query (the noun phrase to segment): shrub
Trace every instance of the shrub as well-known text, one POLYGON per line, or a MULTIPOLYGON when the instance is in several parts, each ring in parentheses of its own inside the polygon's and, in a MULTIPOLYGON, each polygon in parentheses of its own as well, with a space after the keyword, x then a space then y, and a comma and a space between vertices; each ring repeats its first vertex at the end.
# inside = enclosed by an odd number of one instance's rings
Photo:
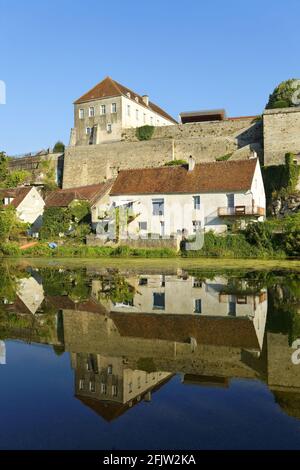
POLYGON ((136 130, 136 136, 140 141, 149 140, 152 138, 154 131, 154 126, 148 125, 143 125, 145 126, 138 127, 136 130))
POLYGON ((6 243, 2 243, 0 246, 0 252, 5 256, 10 256, 15 257, 20 256, 21 252, 21 251, 17 243, 12 242, 8 242, 6 243))
POLYGON ((216 161, 225 161, 229 160, 232 155, 232 153, 227 153, 229 154, 226 154, 222 156, 216 158, 216 161))
POLYGON ((63 153, 65 149, 65 146, 63 142, 59 141, 57 141, 54 146, 53 149, 53 153, 63 153))
POLYGON ((182 159, 177 159, 179 160, 173 160, 166 163, 165 164, 164 166, 176 166, 187 165, 188 163, 187 161, 182 159))

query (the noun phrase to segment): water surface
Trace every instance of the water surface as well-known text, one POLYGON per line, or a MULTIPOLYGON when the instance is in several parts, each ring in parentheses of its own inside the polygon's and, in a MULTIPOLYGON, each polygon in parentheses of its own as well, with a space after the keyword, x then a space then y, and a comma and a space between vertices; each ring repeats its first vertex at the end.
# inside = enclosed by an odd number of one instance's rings
POLYGON ((109 263, 69 263, 55 260, 47 263, 23 260, 22 265, 3 262, 0 266, 0 377, 0 449, 7 449, 292 449, 300 449, 300 364, 293 363, 292 356, 296 357, 295 341, 300 337, 300 275, 295 265, 261 266, 259 270, 244 266, 215 266, 203 263, 109 263))

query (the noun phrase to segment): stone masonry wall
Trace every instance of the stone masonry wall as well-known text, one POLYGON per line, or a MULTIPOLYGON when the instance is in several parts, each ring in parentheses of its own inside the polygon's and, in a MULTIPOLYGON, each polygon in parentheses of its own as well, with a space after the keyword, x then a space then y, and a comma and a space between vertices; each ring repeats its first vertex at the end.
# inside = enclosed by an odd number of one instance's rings
POLYGON ((71 146, 66 149, 65 154, 63 187, 68 188, 96 183, 116 175, 119 169, 123 169, 158 166, 175 159, 186 159, 191 155, 195 158, 196 162, 213 161, 218 157, 230 153, 237 152, 240 148, 248 145, 247 154, 249 153, 252 145, 261 148, 262 131, 260 122, 253 123, 251 119, 242 119, 216 122, 212 123, 203 123, 174 126, 164 126, 155 128, 153 138, 148 141, 138 141, 135 136, 135 129, 128 129, 124 131, 123 142, 119 142, 85 146, 71 146))
MULTIPOLYGON (((228 119, 221 121, 183 124, 168 126, 163 126, 155 127, 152 139, 157 139, 172 138, 177 140, 193 138, 222 137, 236 136, 236 134, 242 134, 243 131, 251 127, 260 133, 261 131, 257 129, 257 123, 253 121, 253 117, 244 117, 246 118, 232 119, 228 119)), ((129 142, 138 141, 135 128, 129 128, 127 129, 123 129, 122 134, 122 140, 129 142)), ((260 139, 260 134, 256 134, 256 139, 260 139)))
POLYGON ((263 116, 264 151, 264 159, 265 165, 280 164, 284 163, 284 157, 287 152, 291 152, 300 153, 300 110, 299 106, 294 108, 286 108, 282 109, 266 110, 263 116))

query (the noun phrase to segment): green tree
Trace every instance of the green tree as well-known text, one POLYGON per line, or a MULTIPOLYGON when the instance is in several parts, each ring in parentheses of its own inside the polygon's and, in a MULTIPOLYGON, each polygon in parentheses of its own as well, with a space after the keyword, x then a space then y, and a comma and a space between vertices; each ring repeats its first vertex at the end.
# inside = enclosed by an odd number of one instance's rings
POLYGON ((65 146, 63 142, 61 141, 57 141, 54 146, 53 149, 53 153, 63 153, 65 149, 65 146))
POLYGON ((296 106, 300 101, 300 81, 297 79, 290 79, 280 83, 274 90, 272 94, 269 96, 269 100, 266 106, 267 109, 290 107, 296 106))
POLYGON ((9 159, 4 152, 0 152, 0 187, 4 188, 15 187, 23 183, 28 177, 29 173, 23 170, 19 170, 11 171, 9 168, 9 159))

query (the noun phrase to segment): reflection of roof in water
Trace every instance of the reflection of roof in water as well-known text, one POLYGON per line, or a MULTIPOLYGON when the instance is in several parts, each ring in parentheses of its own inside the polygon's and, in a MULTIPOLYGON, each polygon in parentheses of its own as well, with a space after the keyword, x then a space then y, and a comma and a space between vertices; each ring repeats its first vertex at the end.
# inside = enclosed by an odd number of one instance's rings
POLYGON ((76 311, 83 311, 90 312, 94 313, 107 314, 108 312, 104 306, 90 298, 87 301, 75 302, 68 296, 47 296, 45 300, 59 310, 64 309, 68 309, 76 311))
POLYGON ((188 342, 191 337, 195 338, 198 344, 210 344, 218 346, 226 346, 259 349, 259 345, 253 322, 246 318, 233 318, 209 317, 190 315, 167 315, 132 313, 128 314, 115 312, 111 312, 110 316, 113 320, 121 336, 151 339, 157 339, 182 342, 188 342))
POLYGON ((169 381, 173 376, 171 373, 167 378, 164 379, 155 386, 153 388, 149 387, 149 389, 145 391, 141 394, 141 398, 139 401, 135 396, 135 398, 126 403, 119 403, 111 401, 107 401, 99 400, 92 398, 80 396, 78 393, 74 396, 81 401, 85 405, 93 410, 97 414, 102 417, 105 421, 110 422, 124 414, 128 410, 141 401, 150 390, 152 394, 157 391, 169 381), (131 403, 131 406, 128 404, 131 403))

